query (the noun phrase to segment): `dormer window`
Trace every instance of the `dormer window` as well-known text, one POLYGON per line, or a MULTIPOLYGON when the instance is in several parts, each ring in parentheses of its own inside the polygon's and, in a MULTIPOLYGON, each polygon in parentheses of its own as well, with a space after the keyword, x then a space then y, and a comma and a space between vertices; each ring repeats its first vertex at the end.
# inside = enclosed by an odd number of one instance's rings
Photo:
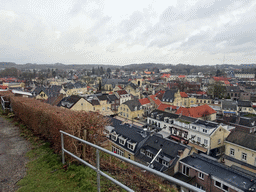
POLYGON ((163 160, 162 163, 164 166, 168 167, 169 165, 169 163, 167 161, 163 160))
POLYGON ((196 126, 192 126, 192 129, 196 129, 196 126))
POLYGON ((140 150, 141 154, 145 155, 145 151, 146 150, 142 149, 140 150))
POLYGON ((136 144, 137 143, 133 143, 129 141, 127 141, 127 148, 133 151, 134 151, 136 144))
POLYGON ((119 138, 119 143, 124 146, 127 139, 126 139, 121 136, 119 138))
POLYGON ((119 136, 115 133, 111 133, 111 138, 113 141, 117 141, 117 136, 119 136))
POLYGON ((147 156, 152 159, 153 158, 153 154, 147 151, 147 156))
POLYGON ((205 129, 203 129, 203 133, 207 133, 207 130, 205 129))

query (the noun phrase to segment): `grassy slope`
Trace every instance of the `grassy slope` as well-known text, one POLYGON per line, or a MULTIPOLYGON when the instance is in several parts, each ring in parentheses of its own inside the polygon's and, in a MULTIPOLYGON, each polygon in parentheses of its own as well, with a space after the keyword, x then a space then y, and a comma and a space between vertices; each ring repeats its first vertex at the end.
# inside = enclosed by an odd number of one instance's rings
MULTIPOLYGON (((17 184, 19 187, 18 192, 36 191, 58 192, 79 191, 84 191, 88 192, 93 191, 97 191, 96 172, 89 168, 85 166, 81 165, 77 165, 73 163, 68 166, 64 167, 61 161, 61 157, 53 152, 54 151, 50 148, 50 144, 42 140, 38 137, 33 135, 33 133, 25 126, 7 116, 3 116, 9 121, 14 122, 14 125, 19 126, 21 131, 21 136, 30 142, 33 148, 26 154, 29 159, 29 163, 26 165, 27 171, 27 175, 21 180, 17 184)), ((101 191, 125 191, 111 182, 105 178, 101 176, 101 191)), ((169 188, 162 191, 176 191, 175 189, 169 188)), ((118 166, 122 167, 122 163, 118 166)), ((104 155, 102 154, 101 158, 103 158, 104 155)), ((0 109, 0 115, 2 113, 0 109)))

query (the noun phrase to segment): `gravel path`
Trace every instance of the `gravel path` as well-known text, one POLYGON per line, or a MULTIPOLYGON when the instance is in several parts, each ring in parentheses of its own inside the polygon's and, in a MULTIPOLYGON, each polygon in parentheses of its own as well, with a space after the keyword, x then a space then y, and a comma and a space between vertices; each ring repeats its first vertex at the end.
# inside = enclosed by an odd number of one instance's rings
POLYGON ((4 119, 5 118, 0 117, 0 192, 10 192, 18 190, 16 183, 25 176, 26 172, 25 166, 28 160, 25 155, 30 149, 30 145, 28 141, 21 137, 20 134, 19 128, 15 126, 11 123, 4 119))

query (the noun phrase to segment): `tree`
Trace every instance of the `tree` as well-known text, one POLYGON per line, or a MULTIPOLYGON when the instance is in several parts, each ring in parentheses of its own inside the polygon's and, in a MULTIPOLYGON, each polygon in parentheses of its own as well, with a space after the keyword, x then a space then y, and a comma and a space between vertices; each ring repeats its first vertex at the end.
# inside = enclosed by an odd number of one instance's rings
POLYGON ((225 86, 221 86, 223 85, 219 82, 216 82, 208 86, 207 94, 210 95, 214 98, 216 98, 216 97, 220 99, 222 99, 225 95, 226 88, 225 86))
POLYGON ((216 76, 218 77, 221 76, 221 71, 218 69, 216 72, 216 76))
POLYGON ((99 80, 99 90, 101 90, 101 80, 99 80))
POLYGON ((110 68, 107 68, 107 73, 111 73, 112 72, 110 68))

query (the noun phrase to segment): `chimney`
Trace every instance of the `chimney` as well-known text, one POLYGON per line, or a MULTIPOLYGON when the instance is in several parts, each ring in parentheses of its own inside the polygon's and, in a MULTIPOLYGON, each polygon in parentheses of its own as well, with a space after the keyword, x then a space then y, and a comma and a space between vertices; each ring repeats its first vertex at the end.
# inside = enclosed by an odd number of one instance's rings
POLYGON ((178 156, 182 156, 183 152, 183 150, 178 150, 178 156))

